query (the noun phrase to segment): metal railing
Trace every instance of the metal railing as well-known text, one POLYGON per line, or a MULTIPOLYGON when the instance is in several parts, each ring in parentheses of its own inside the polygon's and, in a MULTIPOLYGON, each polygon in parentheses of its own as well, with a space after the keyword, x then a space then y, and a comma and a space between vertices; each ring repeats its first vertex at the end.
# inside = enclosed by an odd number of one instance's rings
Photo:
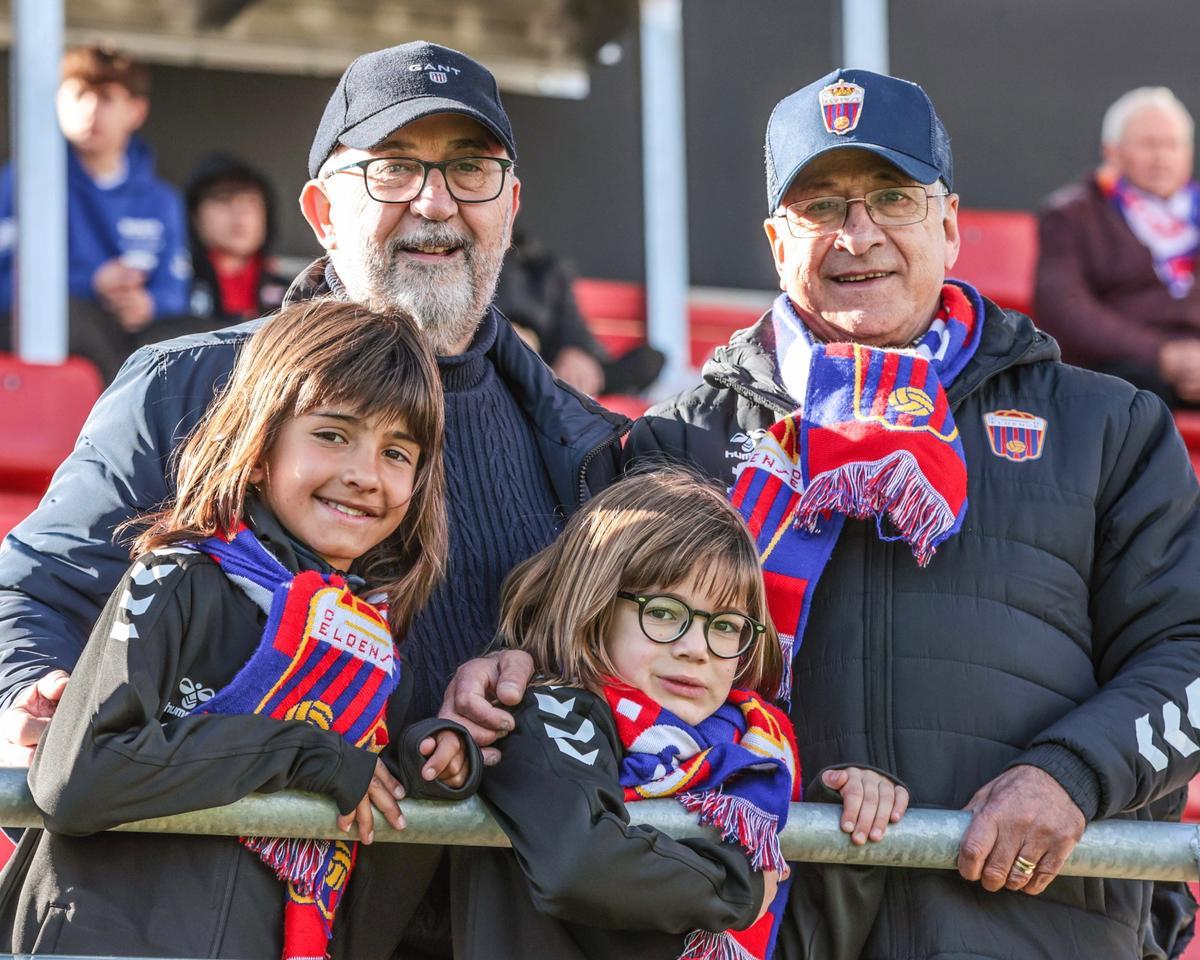
MULTIPOLYGON (((794 803, 781 838, 784 855, 793 860, 823 863, 870 864, 914 868, 955 869, 960 842, 971 816, 961 811, 911 809, 900 823, 889 827, 884 841, 855 847, 839 828, 840 808, 830 804, 794 803)), ((1197 881, 1200 877, 1200 826, 1191 824, 1108 821, 1091 824, 1065 865, 1062 875, 1132 879, 1197 881)), ((116 830, 133 832, 345 838, 335 827, 336 808, 328 798, 313 793, 283 792, 269 795, 252 795, 224 807, 120 825, 116 830)), ((376 815, 375 841, 508 847, 509 843, 478 797, 457 803, 405 800, 402 805, 408 826, 397 832, 376 815)), ((0 769, 0 824, 13 827, 41 827, 43 822, 27 788, 24 769, 0 769)), ((647 800, 629 806, 630 816, 637 823, 649 824, 676 838, 708 834, 680 804, 672 800, 647 800)))

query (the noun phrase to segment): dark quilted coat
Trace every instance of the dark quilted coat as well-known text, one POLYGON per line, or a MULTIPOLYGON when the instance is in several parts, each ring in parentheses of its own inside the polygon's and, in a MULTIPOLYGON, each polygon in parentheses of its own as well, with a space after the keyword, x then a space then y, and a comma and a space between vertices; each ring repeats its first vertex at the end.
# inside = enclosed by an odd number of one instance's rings
MULTIPOLYGON (((1200 751, 1183 755, 1200 735, 1187 721, 1191 700, 1200 721, 1200 518, 1196 480, 1170 414, 1157 398, 1119 381, 1062 364, 1056 344, 1023 316, 988 303, 981 348, 949 391, 969 468, 969 507, 963 529, 921 570, 904 543, 882 543, 871 524, 850 520, 815 591, 808 629, 795 659, 794 719, 806 772, 841 762, 863 762, 892 770, 911 788, 915 805, 958 809, 982 785, 1016 763, 1035 764, 1059 780, 1088 818, 1148 817, 1147 804, 1182 788, 1200 767, 1200 751), (1046 418, 1042 456, 1015 463, 991 451, 984 414, 1015 409, 1046 418), (1182 713, 1182 751, 1162 739, 1171 703, 1182 713)), ((800 869, 794 895, 824 902, 825 928, 815 930, 799 908, 783 941, 787 957, 861 956, 872 960, 985 958, 1142 957, 1152 885, 1061 877, 1039 898, 1005 892, 990 895, 952 872, 807 868, 800 869)), ((626 457, 636 465, 667 456, 727 481, 759 432, 793 406, 778 382, 770 317, 736 335, 703 369, 705 383, 650 410, 632 432, 626 457)))

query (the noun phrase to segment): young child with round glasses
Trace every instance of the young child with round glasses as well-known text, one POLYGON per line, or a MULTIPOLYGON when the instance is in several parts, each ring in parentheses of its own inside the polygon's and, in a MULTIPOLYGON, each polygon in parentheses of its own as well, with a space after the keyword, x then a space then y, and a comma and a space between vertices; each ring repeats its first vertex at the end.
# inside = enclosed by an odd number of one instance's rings
MULTIPOLYGON (((460 852, 455 943, 462 957, 644 958, 733 960, 771 957, 790 876, 778 840, 791 801, 799 799, 800 769, 788 716, 768 701, 778 686, 784 665, 752 536, 721 490, 681 470, 665 470, 626 478, 599 495, 571 518, 559 540, 512 571, 503 591, 500 631, 503 642, 526 649, 535 661, 536 677, 515 713, 515 730, 505 738, 500 763, 485 773, 482 794, 513 845, 513 851, 471 849, 460 852), (672 797, 721 835, 675 839, 649 827, 630 825, 626 804, 643 799, 672 797)), ((822 772, 818 781, 843 799, 843 827, 858 844, 879 838, 907 809, 908 791, 876 770, 845 767, 822 772)))

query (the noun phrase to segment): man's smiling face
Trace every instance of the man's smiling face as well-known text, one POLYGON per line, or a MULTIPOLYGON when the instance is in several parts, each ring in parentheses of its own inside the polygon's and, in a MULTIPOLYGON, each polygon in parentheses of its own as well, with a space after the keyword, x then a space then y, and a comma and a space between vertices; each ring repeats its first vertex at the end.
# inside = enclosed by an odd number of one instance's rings
MULTIPOLYGON (((927 218, 916 224, 881 227, 870 219, 863 203, 850 203, 842 230, 816 237, 793 238, 783 218, 769 217, 764 224, 782 286, 814 334, 824 341, 852 341, 875 346, 905 346, 927 329, 939 304, 942 283, 958 255, 957 196, 930 198, 927 218)), ((887 186, 914 186, 916 182, 882 158, 864 149, 839 149, 815 158, 797 177, 784 196, 780 209, 802 199, 825 196, 860 198, 867 192, 887 186)), ((930 194, 942 192, 940 184, 925 185, 930 194)))
MULTIPOLYGON (((483 203, 459 203, 450 195, 442 172, 431 171, 420 194, 407 203, 381 203, 369 197, 360 171, 352 170, 314 181, 304 188, 318 202, 311 205, 301 196, 306 216, 333 259, 334 265, 352 298, 378 311, 401 310, 414 316, 434 353, 449 356, 465 349, 493 296, 519 200, 519 183, 510 171, 499 198, 483 203)), ((403 126, 371 150, 343 148, 332 155, 325 167, 335 169, 369 157, 400 156, 432 161, 471 156, 507 157, 503 147, 477 121, 455 114, 436 114, 403 126)))

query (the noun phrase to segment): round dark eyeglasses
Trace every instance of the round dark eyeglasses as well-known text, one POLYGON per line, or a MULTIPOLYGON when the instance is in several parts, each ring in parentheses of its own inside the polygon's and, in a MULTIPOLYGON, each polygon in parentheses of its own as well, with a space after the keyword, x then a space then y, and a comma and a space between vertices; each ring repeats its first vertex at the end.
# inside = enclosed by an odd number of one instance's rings
POLYGON ((691 607, 681 599, 667 594, 646 595, 618 590, 618 598, 637 603, 639 610, 639 624, 644 635, 653 642, 667 644, 679 639, 687 632, 696 616, 703 618, 703 634, 708 650, 716 657, 722 659, 734 659, 746 653, 765 630, 765 626, 747 615, 734 611, 709 612, 691 607))
POLYGON ((378 157, 357 161, 331 171, 326 177, 356 169, 361 171, 368 195, 374 200, 384 203, 405 203, 416 199, 423 190, 431 169, 441 171, 450 196, 459 203, 482 203, 496 199, 502 191, 507 173, 515 165, 511 160, 493 157, 463 157, 434 162, 405 157, 378 157))
POLYGON ((946 192, 930 193, 922 186, 892 186, 869 191, 863 197, 851 198, 836 196, 806 198, 787 205, 782 213, 774 215, 785 219, 790 233, 796 238, 815 237, 837 232, 844 226, 850 203, 862 202, 870 219, 879 226, 900 226, 923 222, 927 217, 930 197, 949 196, 946 192))

